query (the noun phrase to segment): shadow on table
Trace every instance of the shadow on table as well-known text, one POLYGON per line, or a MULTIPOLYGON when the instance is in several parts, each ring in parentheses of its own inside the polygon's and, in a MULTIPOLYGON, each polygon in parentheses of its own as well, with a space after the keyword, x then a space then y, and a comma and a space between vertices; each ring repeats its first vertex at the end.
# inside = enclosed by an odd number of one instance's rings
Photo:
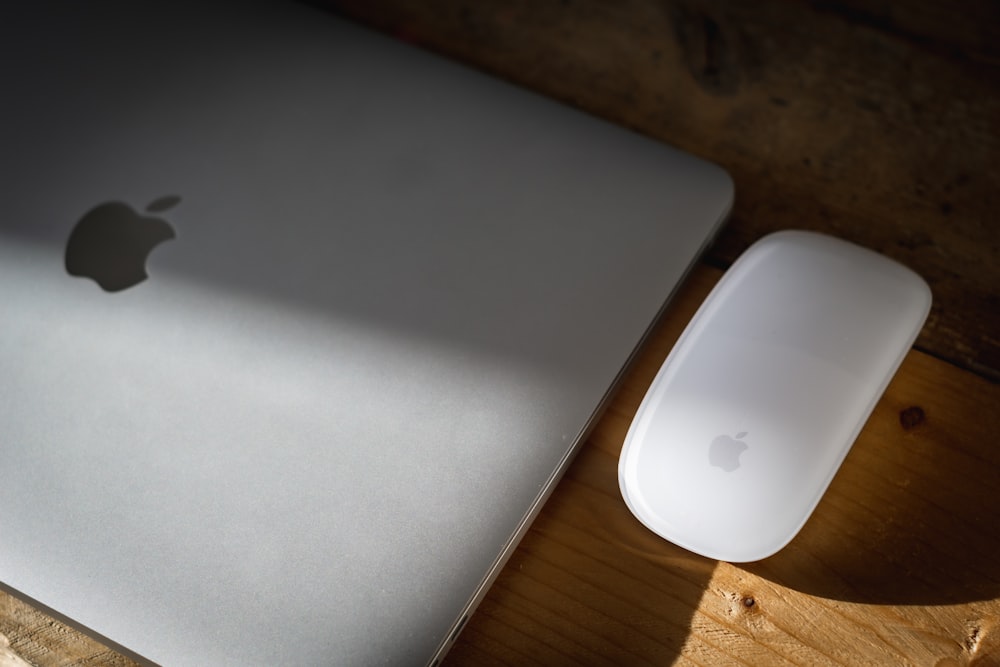
MULTIPOLYGON (((746 566, 746 570, 790 588, 828 598, 875 604, 945 605, 992 599, 1000 595, 1000 495, 997 491, 1000 451, 996 444, 1000 422, 989 399, 996 389, 984 383, 982 395, 971 389, 961 397, 962 415, 922 410, 919 404, 901 402, 877 410, 809 523, 789 547, 771 558, 746 566)), ((945 404, 932 398, 933 388, 926 389, 922 405, 945 404)))

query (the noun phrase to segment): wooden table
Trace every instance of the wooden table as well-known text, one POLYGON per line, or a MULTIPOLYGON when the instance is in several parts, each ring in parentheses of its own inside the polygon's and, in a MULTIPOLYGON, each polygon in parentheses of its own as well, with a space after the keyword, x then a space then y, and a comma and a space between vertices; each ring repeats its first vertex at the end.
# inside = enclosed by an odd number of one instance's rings
MULTIPOLYGON (((391 0, 372 7, 358 1, 337 3, 350 16, 719 163, 731 172, 738 192, 732 219, 669 309, 606 414, 450 653, 445 665, 828 664, 1000 665, 1000 223, 1000 5, 986 0, 950 4, 919 0, 902 7, 886 2, 765 0, 752 6, 711 0, 517 2, 441 0, 430 4, 391 0), (763 562, 737 566, 698 557, 653 536, 630 515, 618 494, 616 464, 625 430, 652 377, 694 310, 733 259, 759 236, 784 227, 823 230, 892 256, 921 273, 932 286, 936 303, 925 328, 812 518, 789 547, 763 562)), ((26 660, 38 665, 120 665, 129 661, 11 597, 0 594, 0 667, 26 660)))

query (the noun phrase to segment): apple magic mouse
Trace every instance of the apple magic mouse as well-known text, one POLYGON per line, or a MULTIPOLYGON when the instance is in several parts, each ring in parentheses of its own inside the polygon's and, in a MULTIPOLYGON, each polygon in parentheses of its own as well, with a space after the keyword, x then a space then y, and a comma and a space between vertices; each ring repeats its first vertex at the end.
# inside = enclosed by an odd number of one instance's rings
POLYGON ((724 561, 745 562, 769 557, 790 542, 810 516, 925 321, 932 301, 929 287, 918 275, 893 260, 845 241, 806 231, 782 231, 766 236, 751 246, 729 269, 694 316, 662 366, 642 402, 627 433, 619 462, 619 483, 624 500, 638 519, 656 534, 695 553, 724 561))

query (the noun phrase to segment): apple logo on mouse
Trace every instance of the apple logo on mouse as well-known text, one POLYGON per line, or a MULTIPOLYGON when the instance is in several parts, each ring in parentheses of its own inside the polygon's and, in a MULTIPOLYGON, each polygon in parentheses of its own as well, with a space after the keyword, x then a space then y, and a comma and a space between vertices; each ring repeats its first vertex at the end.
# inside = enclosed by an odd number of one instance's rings
MULTIPOLYGON (((70 275, 92 279, 106 292, 117 292, 136 285, 147 278, 146 261, 153 249, 162 242, 175 238, 174 228, 163 219, 138 212, 123 202, 114 201, 100 204, 85 214, 74 227, 67 242, 65 253, 65 268, 70 275)), ((181 201, 180 197, 171 195, 156 199, 146 207, 145 213, 159 213, 174 207, 181 201)))
POLYGON ((718 467, 727 472, 731 472, 740 467, 739 457, 749 446, 741 439, 747 437, 747 432, 740 432, 734 437, 725 434, 715 437, 709 445, 709 461, 712 466, 718 467))

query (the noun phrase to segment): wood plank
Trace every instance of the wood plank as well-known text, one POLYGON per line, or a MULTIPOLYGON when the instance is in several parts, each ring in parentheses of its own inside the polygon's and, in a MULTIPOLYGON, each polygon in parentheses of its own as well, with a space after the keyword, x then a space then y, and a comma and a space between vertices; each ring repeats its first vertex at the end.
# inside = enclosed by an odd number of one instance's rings
POLYGON ((996 557, 1000 525, 1000 495, 995 492, 999 468, 1000 387, 918 351, 910 352, 815 513, 794 541, 777 555, 754 564, 735 565, 703 559, 658 538, 635 521, 621 500, 617 484, 617 460, 626 430, 643 394, 679 333, 722 272, 701 266, 675 300, 599 425, 449 655, 445 665, 481 664, 485 653, 498 664, 667 664, 712 664, 741 661, 751 664, 940 664, 1000 660, 1000 560, 996 557))
POLYGON ((38 667, 133 667, 137 664, 113 650, 1 590, 0 591, 0 667, 24 667, 29 664, 38 667))
POLYGON ((538 3, 525 0, 444 0, 430 4, 393 0, 377 3, 343 0, 331 3, 355 18, 704 157, 727 167, 736 182, 737 204, 731 221, 710 254, 713 262, 726 267, 752 242, 769 231, 786 228, 825 230, 897 258, 927 278, 937 300, 918 347, 995 380, 1000 379, 1000 226, 996 222, 1000 195, 1000 4, 984 2, 942 5, 929 1, 897 4, 821 3, 822 12, 806 4, 772 0, 755 3, 725 3, 708 0, 538 3))
POLYGON ((810 0, 809 5, 817 11, 835 13, 847 21, 880 30, 904 40, 914 48, 962 60, 978 61, 988 66, 1000 65, 1000 6, 994 0, 966 0, 959 5, 936 2, 873 2, 869 0, 810 0))

